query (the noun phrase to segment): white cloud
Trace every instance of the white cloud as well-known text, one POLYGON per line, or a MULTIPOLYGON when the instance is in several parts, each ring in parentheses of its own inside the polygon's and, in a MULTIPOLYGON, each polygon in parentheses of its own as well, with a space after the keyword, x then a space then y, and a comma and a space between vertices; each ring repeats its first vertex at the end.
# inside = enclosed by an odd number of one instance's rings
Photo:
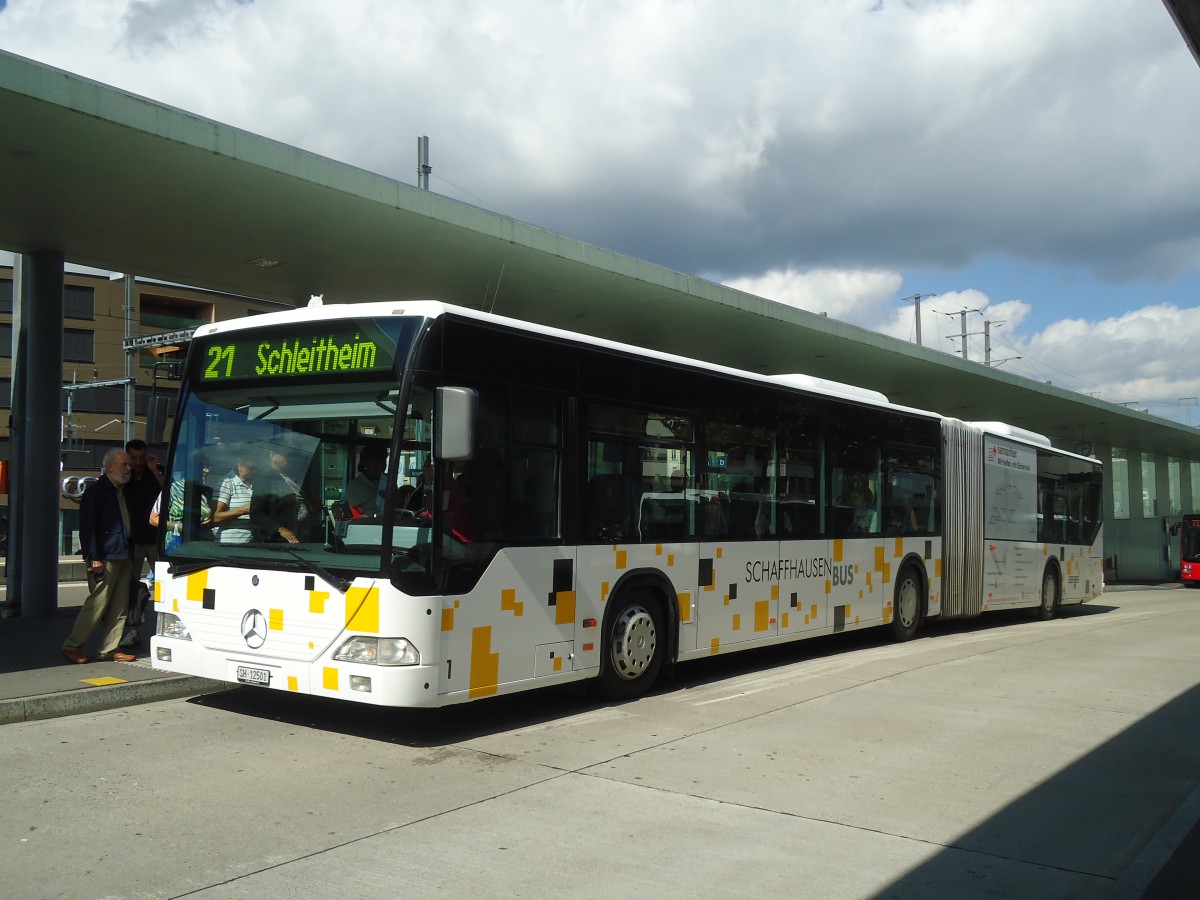
POLYGON ((897 272, 819 269, 803 272, 788 269, 768 272, 762 276, 732 279, 725 282, 730 287, 787 305, 866 327, 871 327, 891 304, 903 278, 897 272))
POLYGON ((1194 362, 1194 348, 1200 338, 1200 309, 1156 304, 1094 322, 1076 318, 1060 321, 1020 343, 1024 351, 1047 372, 1057 372, 1058 377, 1047 374, 1047 379, 1081 391, 1097 392, 1102 399, 1120 403, 1132 402, 1157 414, 1179 420, 1190 403, 1182 400, 1200 395, 1200 368, 1194 362))
MULTIPOLYGON (((1200 276, 1200 168, 1180 164, 1180 149, 1200 145, 1200 86, 1194 62, 1164 8, 1144 0, 1108 0, 1101 5, 1033 0, 742 0, 532 0, 425 2, 414 0, 10 0, 0 13, 1 48, 401 180, 414 182, 416 135, 431 136, 434 189, 577 238, 907 339, 916 335, 905 272, 960 269, 982 259, 1000 259, 1141 286, 1200 276)), ((1128 315, 1089 322, 1090 309, 990 299, 998 290, 976 280, 977 287, 923 302, 923 343, 957 353, 957 309, 974 309, 971 331, 993 320, 994 357, 1022 356, 1004 366, 1057 384, 1143 402, 1200 394, 1200 367, 1187 363, 1197 330, 1194 310, 1160 305, 1131 289, 1128 315), (1042 330, 1026 333, 1036 311, 1042 330)), ((969 337, 970 357, 982 358, 981 336, 969 337)))
POLYGON ((1194 271, 1200 232, 1200 170, 1175 164, 1177 148, 1200 142, 1195 66, 1164 9, 1140 0, 1110 0, 1100 13, 1084 5, 1022 0, 847 3, 842 0, 748 0, 736 6, 717 0, 520 0, 437 3, 373 0, 332 4, 319 0, 12 0, 0 16, 0 45, 25 55, 382 173, 414 180, 416 135, 431 135, 435 185, 455 196, 457 185, 504 213, 686 271, 712 271, 731 277, 774 269, 952 267, 990 253, 1090 266, 1116 277, 1194 271))
MULTIPOLYGON (((1020 300, 993 301, 984 291, 969 289, 921 298, 922 345, 929 348, 960 356, 964 326, 967 332, 968 358, 981 363, 988 358, 994 366, 1117 403, 1130 403, 1164 417, 1179 420, 1191 418, 1200 392, 1200 367, 1193 362, 1194 348, 1200 341, 1200 309, 1157 304, 1093 322, 1082 318, 1064 319, 1030 335, 1025 327, 1033 310, 1030 304, 1020 300), (990 332, 990 357, 985 356, 985 330, 990 332)), ((805 272, 789 269, 725 282, 731 287, 915 343, 915 303, 912 296, 900 297, 902 278, 897 272, 818 269, 805 272)))

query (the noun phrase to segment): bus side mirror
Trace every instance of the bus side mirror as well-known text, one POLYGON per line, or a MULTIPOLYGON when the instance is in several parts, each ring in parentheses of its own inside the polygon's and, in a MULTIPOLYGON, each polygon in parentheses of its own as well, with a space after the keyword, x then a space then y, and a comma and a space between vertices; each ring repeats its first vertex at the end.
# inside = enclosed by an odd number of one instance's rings
POLYGON ((478 402, 477 391, 468 388, 443 386, 436 388, 434 410, 435 431, 433 452, 436 459, 455 461, 468 460, 473 456, 476 413, 478 402))

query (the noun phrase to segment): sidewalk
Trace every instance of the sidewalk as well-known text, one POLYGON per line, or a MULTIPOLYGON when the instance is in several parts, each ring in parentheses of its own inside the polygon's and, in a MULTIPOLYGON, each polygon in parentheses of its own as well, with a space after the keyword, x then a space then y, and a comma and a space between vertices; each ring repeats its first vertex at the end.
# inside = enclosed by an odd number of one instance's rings
MULTIPOLYGON (((149 646, 155 627, 152 609, 140 629, 140 644, 131 651, 138 657, 134 663, 90 662, 85 665, 72 664, 60 655, 61 645, 70 631, 86 590, 86 585, 65 583, 59 585, 59 612, 54 618, 0 618, 0 725, 101 710, 219 691, 230 687, 226 683, 154 670, 150 665, 149 646)), ((94 641, 84 652, 95 657, 94 641)))

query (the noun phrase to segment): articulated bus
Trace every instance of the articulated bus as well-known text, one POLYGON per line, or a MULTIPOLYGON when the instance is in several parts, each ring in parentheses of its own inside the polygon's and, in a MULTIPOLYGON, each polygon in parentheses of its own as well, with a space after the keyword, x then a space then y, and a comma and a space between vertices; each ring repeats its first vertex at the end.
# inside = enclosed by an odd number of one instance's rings
POLYGON ((879 393, 799 375, 764 376, 427 301, 319 306, 201 327, 192 340, 169 456, 153 602, 159 617, 151 655, 156 668, 275 690, 402 707, 438 706, 587 678, 611 699, 638 697, 677 662, 834 633, 883 626, 899 640, 912 639, 923 622, 1024 607, 1044 619, 1102 592, 1101 471, 1097 461, 1055 449, 1041 436, 997 423, 969 423, 891 404, 879 393))

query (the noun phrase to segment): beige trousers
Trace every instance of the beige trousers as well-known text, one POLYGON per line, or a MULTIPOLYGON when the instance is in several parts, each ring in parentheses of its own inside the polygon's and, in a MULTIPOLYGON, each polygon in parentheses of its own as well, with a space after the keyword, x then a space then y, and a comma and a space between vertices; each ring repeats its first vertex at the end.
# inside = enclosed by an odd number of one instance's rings
POLYGON ((131 579, 133 566, 131 560, 105 561, 104 580, 94 585, 78 614, 72 631, 62 648, 82 648, 100 627, 99 656, 106 656, 117 650, 124 631, 128 609, 131 579))

